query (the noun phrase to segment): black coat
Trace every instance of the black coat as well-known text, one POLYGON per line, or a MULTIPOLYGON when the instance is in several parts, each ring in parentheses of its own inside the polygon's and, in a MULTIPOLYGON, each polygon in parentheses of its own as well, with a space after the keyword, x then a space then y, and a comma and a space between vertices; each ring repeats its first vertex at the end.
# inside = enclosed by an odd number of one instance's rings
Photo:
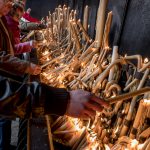
POLYGON ((10 55, 6 55, 2 54, 0 56, 0 114, 1 116, 10 117, 18 117, 23 118, 27 117, 27 118, 31 116, 36 117, 47 114, 64 115, 66 111, 69 100, 69 92, 68 92, 64 89, 53 88, 42 83, 33 82, 31 83, 20 82, 19 80, 13 78, 16 73, 20 77, 24 75, 23 71, 19 69, 16 69, 21 65, 19 64, 26 65, 27 62, 21 60, 10 55))

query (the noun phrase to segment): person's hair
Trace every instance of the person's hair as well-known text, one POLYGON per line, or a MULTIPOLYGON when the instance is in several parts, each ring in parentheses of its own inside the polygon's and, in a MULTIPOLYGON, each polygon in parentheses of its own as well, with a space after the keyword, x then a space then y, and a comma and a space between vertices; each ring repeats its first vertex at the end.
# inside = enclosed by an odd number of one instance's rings
POLYGON ((15 15, 17 10, 20 10, 22 13, 24 11, 24 7, 23 3, 19 2, 18 2, 14 3, 14 4, 9 13, 12 17, 13 16, 15 15))

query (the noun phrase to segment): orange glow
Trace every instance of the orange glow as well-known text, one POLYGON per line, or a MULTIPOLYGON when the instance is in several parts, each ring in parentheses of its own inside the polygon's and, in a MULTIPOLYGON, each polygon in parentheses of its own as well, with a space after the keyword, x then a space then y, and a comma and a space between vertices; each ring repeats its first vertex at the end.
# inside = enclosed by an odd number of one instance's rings
POLYGON ((149 62, 149 59, 147 58, 145 58, 144 61, 145 64, 149 62))
POLYGON ((49 51, 46 51, 42 53, 43 56, 49 54, 49 51))
POLYGON ((132 140, 131 144, 131 148, 136 148, 137 144, 138 146, 138 142, 135 138, 134 140, 132 140))

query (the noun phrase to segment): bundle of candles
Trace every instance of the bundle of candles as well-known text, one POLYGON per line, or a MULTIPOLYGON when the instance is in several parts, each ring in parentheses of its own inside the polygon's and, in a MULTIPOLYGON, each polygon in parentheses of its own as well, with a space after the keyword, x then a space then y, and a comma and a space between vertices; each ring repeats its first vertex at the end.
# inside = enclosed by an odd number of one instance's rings
MULTIPOLYGON (((150 85, 150 61, 147 59, 143 60, 140 55, 128 56, 120 56, 118 53, 118 47, 114 46, 111 56, 111 48, 109 48, 109 34, 112 18, 112 12, 109 12, 105 20, 106 12, 107 0, 101 0, 97 16, 96 37, 93 41, 88 34, 88 21, 89 7, 85 6, 83 23, 79 20, 77 20, 77 12, 64 5, 63 7, 59 6, 52 15, 49 11, 49 15, 46 19, 46 23, 48 24, 48 28, 44 30, 39 31, 44 39, 38 49, 38 55, 43 72, 41 74, 41 81, 49 85, 57 87, 63 87, 69 90, 82 89, 92 92, 97 96, 107 100, 112 104, 110 109, 104 109, 101 113, 97 113, 95 117, 88 120, 84 120, 74 119, 66 116, 58 118, 50 124, 53 139, 68 146, 73 150, 98 150, 103 149, 110 150, 108 149, 117 150, 127 149, 134 150, 141 150, 150 149, 150 99, 149 94, 150 88, 143 88, 150 85), (131 63, 133 59, 137 60, 137 65, 131 63), (137 96, 144 93, 146 93, 142 96, 137 96), (128 93, 126 96, 122 93, 128 93), (119 101, 121 100, 128 100, 126 101, 119 101)), ((52 142, 51 144, 51 149, 53 149, 52 142)))

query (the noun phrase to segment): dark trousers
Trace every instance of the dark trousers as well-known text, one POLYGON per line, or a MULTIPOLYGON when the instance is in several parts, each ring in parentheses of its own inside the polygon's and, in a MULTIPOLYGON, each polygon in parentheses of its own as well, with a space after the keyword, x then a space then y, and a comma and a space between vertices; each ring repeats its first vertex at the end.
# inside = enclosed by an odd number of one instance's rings
POLYGON ((0 150, 9 150, 11 139, 11 120, 5 119, 0 119, 0 150))

